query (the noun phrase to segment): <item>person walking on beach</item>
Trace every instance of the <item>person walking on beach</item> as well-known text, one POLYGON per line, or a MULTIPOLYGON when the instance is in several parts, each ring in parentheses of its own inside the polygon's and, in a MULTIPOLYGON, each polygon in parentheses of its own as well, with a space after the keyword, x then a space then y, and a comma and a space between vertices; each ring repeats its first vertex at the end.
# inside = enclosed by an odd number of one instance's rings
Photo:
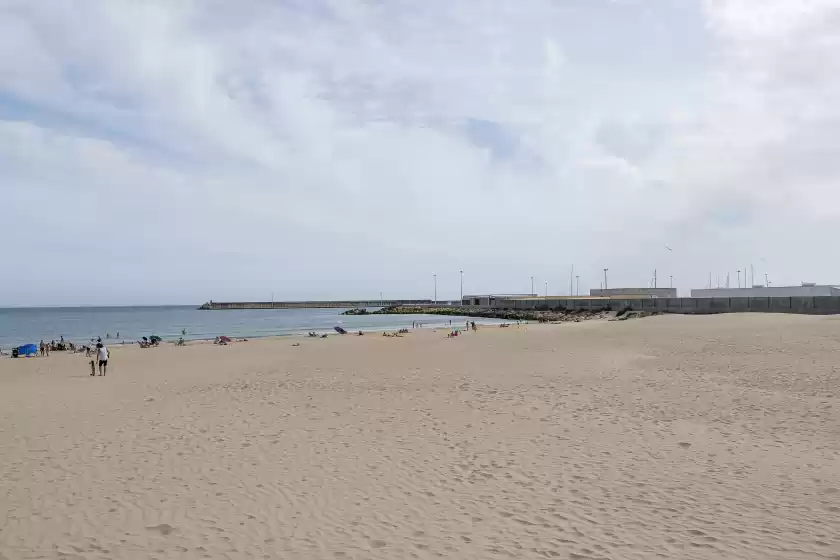
POLYGON ((43 338, 40 342, 40 344, 39 348, 41 357, 44 357, 45 355, 45 344, 43 338))
POLYGON ((107 348, 100 342, 97 345, 97 353, 96 358, 97 358, 100 376, 104 376, 107 372, 107 367, 109 356, 109 352, 107 348))

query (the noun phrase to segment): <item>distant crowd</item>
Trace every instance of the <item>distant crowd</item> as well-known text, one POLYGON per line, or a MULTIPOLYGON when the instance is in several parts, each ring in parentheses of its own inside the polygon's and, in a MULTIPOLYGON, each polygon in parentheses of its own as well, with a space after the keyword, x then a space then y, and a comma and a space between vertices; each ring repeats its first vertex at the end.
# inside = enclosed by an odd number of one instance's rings
MULTIPOLYGON (((66 341, 62 335, 59 341, 52 340, 48 343, 41 339, 38 350, 41 357, 49 356, 51 352, 62 351, 77 353, 85 352, 85 356, 89 357, 95 353, 97 349, 104 346, 101 336, 96 339, 91 338, 89 344, 81 344, 77 345, 72 342, 66 341)), ((107 334, 105 338, 111 338, 111 334, 107 334)), ((119 337, 119 333, 117 333, 116 337, 119 337)))

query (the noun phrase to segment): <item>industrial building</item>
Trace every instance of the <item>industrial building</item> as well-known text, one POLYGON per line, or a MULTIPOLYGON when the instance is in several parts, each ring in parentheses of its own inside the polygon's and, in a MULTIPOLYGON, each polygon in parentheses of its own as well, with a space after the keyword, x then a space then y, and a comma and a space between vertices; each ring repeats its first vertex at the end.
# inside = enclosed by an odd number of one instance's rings
POLYGON ((467 306, 473 306, 492 307, 495 303, 497 299, 521 299, 538 297, 537 294, 491 294, 487 295, 464 295, 462 299, 462 305, 467 306))
POLYGON ((691 293, 691 298, 723 298, 788 297, 811 297, 840 296, 840 288, 830 285, 818 285, 804 282, 801 286, 755 286, 751 288, 727 288, 693 289, 691 293))
POLYGON ((612 288, 610 289, 590 289, 590 296, 597 297, 608 297, 612 298, 623 297, 628 297, 673 298, 677 297, 677 288, 612 288))

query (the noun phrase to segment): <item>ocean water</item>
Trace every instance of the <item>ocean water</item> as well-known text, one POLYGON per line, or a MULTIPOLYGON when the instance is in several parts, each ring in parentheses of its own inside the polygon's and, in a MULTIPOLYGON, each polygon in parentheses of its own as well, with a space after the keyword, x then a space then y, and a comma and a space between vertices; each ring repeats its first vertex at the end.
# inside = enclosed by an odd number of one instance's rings
MULTIPOLYGON (((132 342, 144 336, 157 335, 166 340, 177 340, 186 329, 186 340, 211 339, 221 335, 252 338, 311 332, 334 332, 332 327, 339 325, 352 332, 360 330, 369 331, 395 330, 404 327, 411 328, 413 320, 424 324, 424 328, 445 327, 451 323, 461 327, 468 318, 427 315, 384 315, 342 316, 343 309, 234 310, 216 311, 198 311, 195 306, 162 306, 158 307, 91 307, 69 308, 0 308, 0 348, 5 350, 23 344, 57 340, 62 336, 69 342, 81 343, 100 336, 105 340, 110 335, 109 343, 132 342)), ((472 319, 479 323, 495 323, 499 321, 472 319)))

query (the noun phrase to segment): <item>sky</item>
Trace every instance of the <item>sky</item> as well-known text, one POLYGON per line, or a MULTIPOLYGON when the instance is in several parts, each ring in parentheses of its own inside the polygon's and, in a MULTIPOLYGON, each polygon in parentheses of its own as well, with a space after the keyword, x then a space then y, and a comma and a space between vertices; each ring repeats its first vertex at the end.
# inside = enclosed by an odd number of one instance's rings
POLYGON ((530 293, 569 294, 573 266, 582 293, 600 286, 607 267, 610 287, 650 286, 655 269, 660 287, 673 283, 683 295, 710 282, 736 286, 738 271, 753 266, 756 283, 840 282, 840 262, 833 259, 840 215, 840 7, 836 0, 252 0, 241 2, 222 0, 0 0, 0 232, 5 242, 0 272, 0 306, 200 303, 206 301, 384 298, 433 298, 436 277, 438 299, 458 298, 462 269, 465 293, 530 293))

